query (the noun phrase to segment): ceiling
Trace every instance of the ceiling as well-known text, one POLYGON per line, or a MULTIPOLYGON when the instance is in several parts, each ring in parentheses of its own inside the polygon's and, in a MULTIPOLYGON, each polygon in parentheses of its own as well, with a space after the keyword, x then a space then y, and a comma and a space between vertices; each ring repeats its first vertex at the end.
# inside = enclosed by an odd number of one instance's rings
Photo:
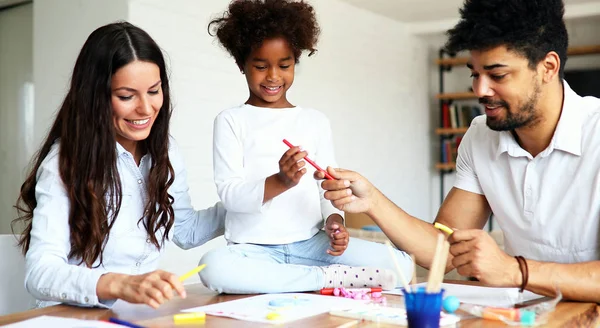
MULTIPOLYGON (((462 5, 464 0, 341 0, 358 7, 400 21, 408 23, 416 23, 420 22, 445 20, 458 18, 458 10, 462 5)), ((588 4, 600 7, 600 2, 597 0, 564 0, 568 13, 569 5, 581 5, 588 4)))

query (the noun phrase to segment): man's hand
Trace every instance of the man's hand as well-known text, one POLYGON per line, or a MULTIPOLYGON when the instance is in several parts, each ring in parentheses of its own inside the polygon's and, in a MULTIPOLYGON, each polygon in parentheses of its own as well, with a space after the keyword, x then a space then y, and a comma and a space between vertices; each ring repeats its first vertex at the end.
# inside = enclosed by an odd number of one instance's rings
POLYGON ((451 245, 450 252, 454 257, 451 262, 461 276, 474 277, 486 285, 490 286, 505 287, 516 287, 520 286, 522 279, 518 263, 515 258, 508 255, 499 248, 497 244, 489 234, 482 230, 476 229, 469 230, 456 230, 450 235, 449 240, 451 245))
MULTIPOLYGON (((374 196, 377 190, 369 181, 356 172, 342 169, 334 169, 328 166, 327 170, 329 174, 333 176, 336 180, 324 180, 321 184, 322 188, 326 191, 324 195, 326 199, 330 200, 335 207, 345 212, 360 213, 369 211, 373 206, 374 200, 374 196)), ((324 172, 316 171, 314 175, 315 179, 324 179, 324 172)))
POLYGON ((330 239, 330 243, 331 249, 327 249, 327 253, 333 256, 339 256, 343 254, 346 249, 349 242, 349 235, 343 223, 343 218, 338 214, 332 214, 327 219, 325 227, 325 231, 330 239))

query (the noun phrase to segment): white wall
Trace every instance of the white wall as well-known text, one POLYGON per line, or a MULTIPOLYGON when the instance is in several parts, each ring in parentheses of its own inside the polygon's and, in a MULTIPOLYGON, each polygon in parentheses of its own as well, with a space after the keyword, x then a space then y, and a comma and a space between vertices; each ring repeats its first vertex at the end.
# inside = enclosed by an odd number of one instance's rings
POLYGON ((33 75, 35 86, 35 134, 34 138, 36 149, 45 137, 67 91, 71 74, 78 54, 89 34, 98 27, 119 20, 128 19, 127 1, 115 0, 91 1, 87 0, 64 0, 44 1, 33 1, 34 17, 34 38, 33 75))
MULTIPOLYGON (((289 97, 292 103, 316 108, 324 112, 331 120, 339 166, 358 170, 368 177, 392 199, 413 214, 426 219, 430 218, 430 187, 428 182, 431 173, 429 120, 427 88, 426 59, 427 50, 424 42, 407 34, 404 24, 378 16, 337 0, 313 1, 322 30, 318 53, 312 57, 303 56, 289 97)), ((217 200, 212 174, 212 119, 222 110, 244 102, 248 95, 245 80, 230 57, 206 31, 209 20, 227 7, 230 0, 178 1, 177 6, 158 0, 131 0, 129 10, 131 22, 147 30, 171 57, 172 81, 176 105, 171 131, 182 147, 187 163, 191 193, 196 206, 205 206, 217 200)))
POLYGON ((119 0, 89 1, 84 0, 59 0, 55 1, 39 1, 0 12, 0 127, 0 208, 0 233, 11 233, 10 222, 17 216, 13 207, 32 155, 38 149, 50 126, 67 90, 70 77, 77 56, 88 35, 97 27, 121 19, 126 19, 128 15, 126 2, 119 0))
POLYGON ((32 127, 26 120, 27 106, 27 97, 33 78, 33 40, 33 5, 30 4, 0 11, 0 234, 11 233, 10 223, 12 219, 16 218, 16 212, 13 208, 17 198, 19 189, 24 177, 24 172, 23 168, 28 161, 27 142, 27 133, 32 127))

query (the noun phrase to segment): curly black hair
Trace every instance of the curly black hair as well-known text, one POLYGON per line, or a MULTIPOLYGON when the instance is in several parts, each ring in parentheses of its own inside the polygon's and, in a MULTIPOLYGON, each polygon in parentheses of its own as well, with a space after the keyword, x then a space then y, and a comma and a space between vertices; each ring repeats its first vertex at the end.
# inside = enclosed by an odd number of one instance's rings
POLYGON ((234 58, 239 68, 242 69, 248 57, 252 51, 261 45, 264 40, 278 37, 282 37, 288 41, 293 52, 297 64, 303 50, 309 50, 309 56, 316 52, 315 46, 318 40, 320 30, 313 7, 304 1, 282 0, 235 0, 230 3, 228 10, 224 12, 222 17, 214 19, 208 24, 208 31, 211 36, 216 36, 219 41, 234 58))
POLYGON ((452 29, 447 32, 449 38, 445 46, 446 50, 450 53, 455 53, 464 50, 483 50, 503 45, 527 58, 532 69, 551 51, 555 51, 559 55, 561 62, 559 77, 564 78, 564 67, 567 59, 568 35, 563 18, 564 12, 564 5, 562 0, 466 0, 460 12, 461 18, 458 24, 452 29))

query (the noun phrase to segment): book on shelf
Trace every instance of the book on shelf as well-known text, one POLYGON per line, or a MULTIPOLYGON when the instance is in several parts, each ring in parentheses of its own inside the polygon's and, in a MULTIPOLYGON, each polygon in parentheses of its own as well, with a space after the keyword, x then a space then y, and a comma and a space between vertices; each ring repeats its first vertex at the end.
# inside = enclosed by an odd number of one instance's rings
POLYGON ((484 114, 484 110, 482 106, 476 105, 464 105, 450 104, 444 103, 442 107, 442 122, 443 128, 454 128, 469 127, 473 119, 478 116, 484 114))
POLYGON ((452 163, 456 162, 456 160, 458 153, 458 148, 462 140, 462 136, 456 136, 456 137, 448 139, 443 140, 441 147, 441 152, 442 154, 441 159, 441 163, 452 163))

